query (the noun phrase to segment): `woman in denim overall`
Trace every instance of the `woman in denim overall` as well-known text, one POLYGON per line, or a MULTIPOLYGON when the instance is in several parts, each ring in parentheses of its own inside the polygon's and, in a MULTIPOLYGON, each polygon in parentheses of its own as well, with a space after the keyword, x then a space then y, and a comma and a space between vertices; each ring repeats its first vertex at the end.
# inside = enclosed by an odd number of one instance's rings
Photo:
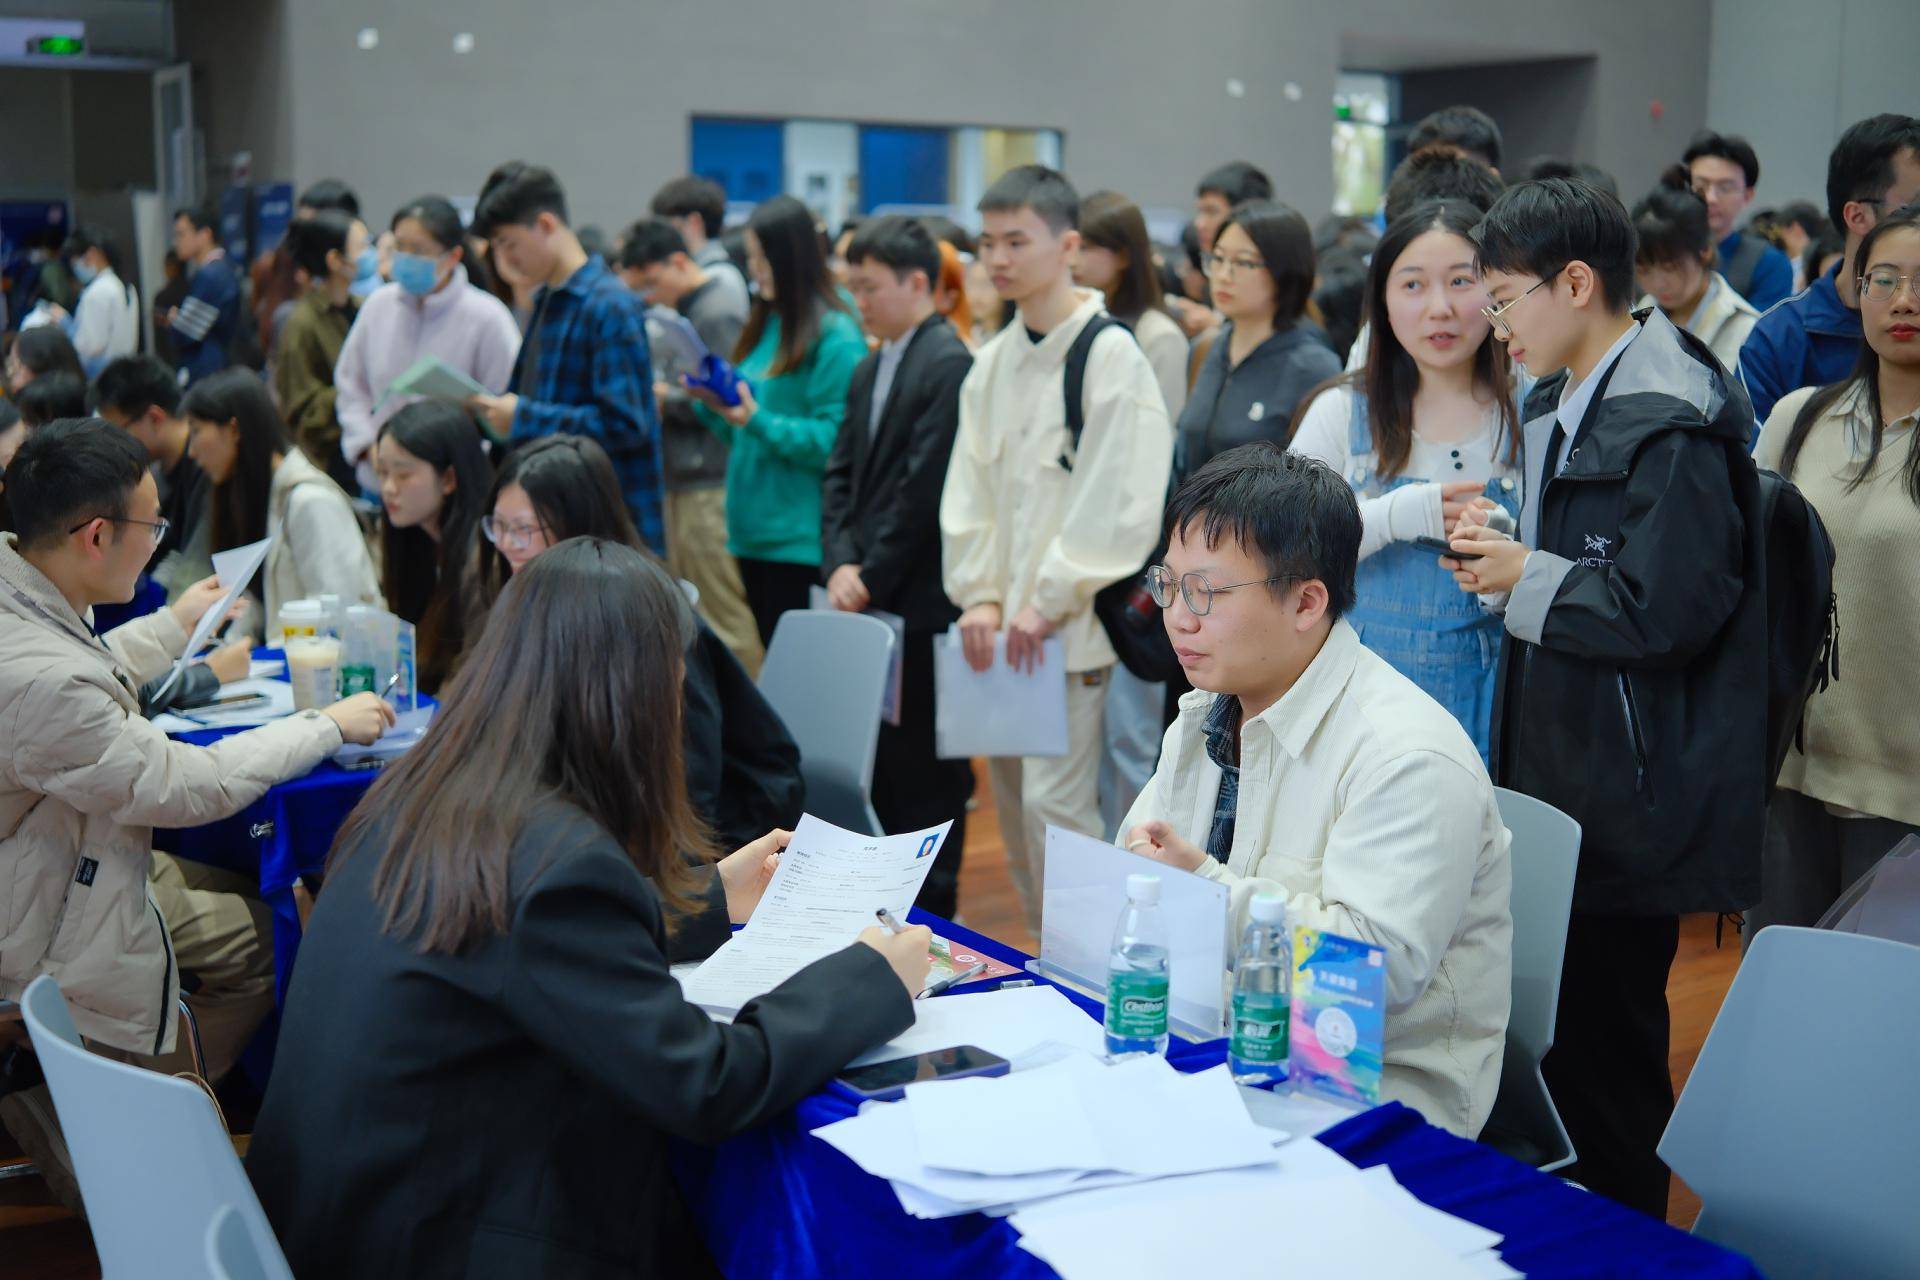
POLYGON ((1486 300, 1471 272, 1472 247, 1465 234, 1480 212, 1459 201, 1423 203, 1389 228, 1373 259, 1369 291, 1373 346, 1368 359, 1394 362, 1417 390, 1424 373, 1409 347, 1418 344, 1428 362, 1471 360, 1475 398, 1495 420, 1489 431, 1441 444, 1413 434, 1398 473, 1384 476, 1369 410, 1369 388, 1389 385, 1369 366, 1328 387, 1303 413, 1294 447, 1341 469, 1361 502, 1368 527, 1356 576, 1357 604, 1347 617, 1364 643, 1454 714, 1486 760, 1503 622, 1459 589, 1434 550, 1414 544, 1415 536, 1446 538, 1452 509, 1470 503, 1501 508, 1517 517, 1522 498, 1517 413, 1511 368, 1479 310, 1486 300), (1372 502, 1414 485, 1430 492, 1395 502, 1372 502), (1444 351, 1424 335, 1447 332, 1444 351), (1458 487, 1469 481, 1482 481, 1478 493, 1458 487), (1397 288, 1408 301, 1388 297, 1397 288))

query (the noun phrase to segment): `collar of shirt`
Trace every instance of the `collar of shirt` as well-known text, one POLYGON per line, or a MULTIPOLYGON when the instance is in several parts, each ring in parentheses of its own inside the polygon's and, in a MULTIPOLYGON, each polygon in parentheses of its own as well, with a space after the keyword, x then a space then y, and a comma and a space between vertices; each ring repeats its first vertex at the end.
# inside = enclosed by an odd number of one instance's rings
POLYGON ((1024 313, 1017 313, 1012 326, 1016 331, 1019 354, 1024 358, 1045 365, 1063 365, 1068 351, 1086 323, 1105 310, 1103 296, 1098 291, 1076 287, 1075 292, 1079 300, 1074 310, 1037 343, 1032 342, 1024 313))
POLYGON ((1803 293, 1776 305, 1793 307, 1799 312, 1801 324, 1807 332, 1829 336, 1858 339, 1862 332, 1859 312, 1846 306, 1837 291, 1837 277, 1843 264, 1838 264, 1810 285, 1803 293))
POLYGON ((541 294, 556 293, 566 293, 584 297, 601 276, 607 274, 607 267, 599 254, 589 255, 586 262, 560 286, 542 286, 541 294))
POLYGON ((1563 388, 1557 411, 1557 418, 1568 443, 1575 438, 1595 391, 1603 380, 1605 375, 1641 331, 1640 324, 1631 322, 1627 328, 1612 345, 1577 386, 1571 385, 1563 388))
POLYGON ((1350 623, 1343 619, 1335 622, 1320 651, 1290 689, 1271 706, 1254 718, 1254 723, 1265 723, 1281 747, 1297 760, 1331 710, 1352 675, 1362 643, 1350 623))
POLYGON ((1698 304, 1683 327, 1690 333, 1699 335, 1700 329, 1718 298, 1722 278, 1717 271, 1709 271, 1707 281, 1707 285, 1698 304))

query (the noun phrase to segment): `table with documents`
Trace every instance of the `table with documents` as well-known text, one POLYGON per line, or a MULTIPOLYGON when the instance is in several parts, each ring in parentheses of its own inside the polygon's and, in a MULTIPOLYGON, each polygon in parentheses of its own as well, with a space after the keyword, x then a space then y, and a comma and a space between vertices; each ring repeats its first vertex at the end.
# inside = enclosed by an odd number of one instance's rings
MULTIPOLYGON (((1311 1100, 1241 1091, 1224 1075, 1225 1042, 1172 1042, 1167 1057, 1106 1064, 1094 1058, 1102 1042, 1095 1002, 1044 983, 1024 990, 958 992, 920 1003, 914 1027, 862 1059, 875 1062, 965 1041, 1010 1059, 1011 1075, 913 1085, 902 1102, 867 1104, 833 1084, 767 1125, 711 1148, 674 1143, 674 1168, 685 1200, 723 1273, 735 1279, 1011 1280, 1195 1276, 1207 1280, 1336 1276, 1535 1277, 1692 1276, 1747 1280, 1759 1274, 1748 1260, 1431 1126, 1394 1102, 1357 1114, 1311 1100), (1145 1098, 1163 1117, 1122 1127, 1096 1121, 1145 1098)), ((914 911, 912 918, 971 950, 1020 967, 1027 957, 964 928, 914 911)))

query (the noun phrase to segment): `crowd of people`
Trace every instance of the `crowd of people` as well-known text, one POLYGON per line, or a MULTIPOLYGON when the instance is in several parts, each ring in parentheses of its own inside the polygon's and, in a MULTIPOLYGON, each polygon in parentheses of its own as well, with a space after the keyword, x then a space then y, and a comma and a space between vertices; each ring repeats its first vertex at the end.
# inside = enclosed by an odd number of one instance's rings
MULTIPOLYGON (((164 352, 137 352, 138 305, 108 237, 76 230, 5 357, 9 403, 0 422, 0 713, 15 747, 0 767, 1 997, 52 971, 95 1047, 152 1066, 177 1062, 176 993, 198 1006, 210 1075, 227 1069, 272 1001, 261 905, 215 872, 150 852, 153 829, 215 822, 392 719, 372 694, 198 747, 167 738, 145 693, 216 598, 210 555, 274 536, 247 622, 322 593, 384 606, 418 627, 421 684, 442 706, 426 738, 380 776, 335 843, 289 999, 249 1169, 297 1271, 435 1275, 484 1246, 539 1269, 579 1252, 649 1268, 697 1251, 668 1183, 663 1137, 717 1138, 782 1108, 905 1024, 927 968, 925 931, 873 931, 720 1025, 680 999, 667 964, 707 953, 750 915, 805 802, 798 748, 753 678, 790 610, 885 611, 905 620, 898 723, 882 726, 871 799, 889 832, 955 821, 920 905, 954 917, 973 769, 936 752, 935 643, 951 631, 971 668, 1060 669, 1068 720, 1066 753, 987 762, 1000 833, 1029 927, 1038 934, 1047 825, 1093 834, 1231 887, 1236 923, 1256 891, 1285 894, 1290 920, 1382 946, 1389 992, 1383 1091, 1458 1134, 1478 1136, 1498 1094, 1512 974, 1511 857, 1494 785, 1548 801, 1583 828, 1548 1083, 1575 1145, 1581 1184, 1663 1218, 1669 1175, 1654 1150, 1672 1107, 1665 989, 1683 913, 1746 911, 1746 925, 1810 922, 1920 818, 1920 738, 1902 708, 1899 640, 1920 618, 1920 577, 1900 569, 1920 522, 1920 118, 1881 114, 1847 128, 1830 155, 1825 203, 1752 211, 1760 161, 1743 138, 1703 132, 1631 207, 1595 167, 1542 156, 1508 174, 1495 122, 1464 106, 1421 122, 1374 218, 1305 219, 1246 161, 1206 172, 1180 244, 1155 245, 1136 202, 1031 164, 988 187, 973 232, 943 218, 884 215, 829 230, 786 195, 731 227, 716 183, 676 178, 614 239, 575 223, 556 174, 516 161, 487 175, 468 226, 442 194, 409 199, 376 234, 344 182, 308 188, 285 240, 248 267, 225 258, 212 210, 182 209, 172 231, 185 289, 153 318, 164 352), (1845 678, 1799 707, 1769 698, 1780 618, 1826 619, 1829 601, 1781 595, 1761 467, 1793 482, 1831 538, 1845 678), (165 589, 166 607, 96 636, 90 611, 129 600, 144 574, 165 589), (402 390, 429 357, 478 390, 459 398, 402 390), (697 376, 709 354, 731 363, 737 383, 697 376)), ((0 1098, 0 1115, 47 1170, 63 1167, 43 1088, 0 1098)))

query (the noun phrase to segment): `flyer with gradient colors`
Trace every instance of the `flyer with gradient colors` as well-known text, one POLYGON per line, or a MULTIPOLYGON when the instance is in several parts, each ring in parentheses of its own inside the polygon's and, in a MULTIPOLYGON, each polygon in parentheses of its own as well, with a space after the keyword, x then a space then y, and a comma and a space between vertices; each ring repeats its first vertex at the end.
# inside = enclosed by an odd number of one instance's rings
POLYGON ((1296 962, 1292 991, 1289 1072, 1296 1086, 1333 1099, 1371 1106, 1380 1102, 1386 999, 1383 949, 1323 931, 1302 927, 1295 930, 1294 954, 1296 962))

